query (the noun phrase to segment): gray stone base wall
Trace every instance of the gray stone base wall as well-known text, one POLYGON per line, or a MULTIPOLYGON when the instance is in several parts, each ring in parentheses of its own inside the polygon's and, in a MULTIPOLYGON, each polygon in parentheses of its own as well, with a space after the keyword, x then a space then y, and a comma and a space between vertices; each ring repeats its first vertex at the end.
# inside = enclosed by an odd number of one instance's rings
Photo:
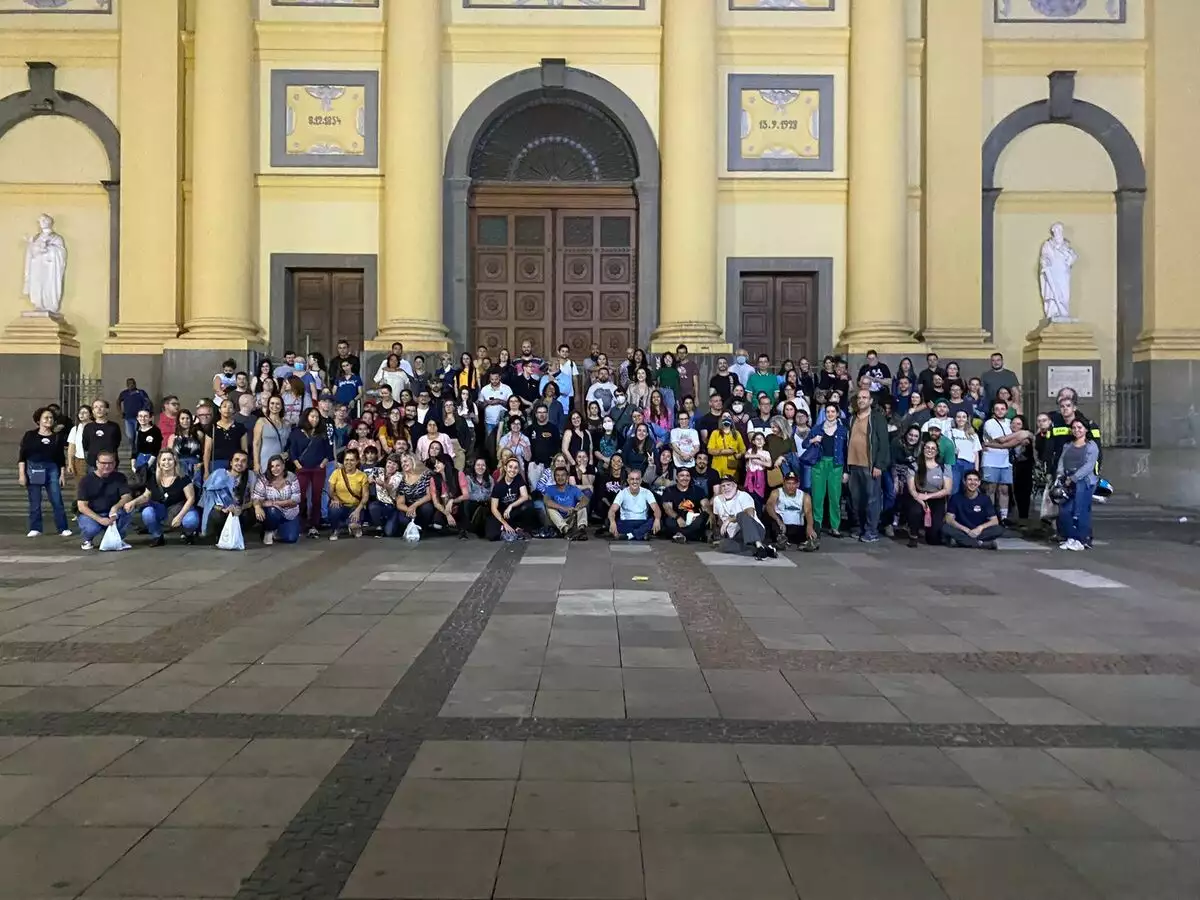
POLYGON ((136 380, 138 386, 149 394, 157 409, 162 399, 163 353, 156 354, 103 354, 101 362, 101 376, 106 396, 112 403, 124 388, 126 380, 131 377, 136 380))
POLYGON ((214 375, 220 371, 222 363, 227 359, 235 359, 238 369, 253 374, 255 354, 247 351, 238 351, 211 349, 183 350, 179 349, 168 349, 162 353, 162 373, 160 394, 154 396, 156 401, 163 395, 176 394, 185 408, 193 408, 202 398, 212 399, 212 382, 214 375))
POLYGON ((31 415, 36 408, 52 402, 61 402, 61 384, 64 374, 78 374, 80 369, 79 357, 54 354, 1 354, 0 364, 4 367, 7 377, 0 379, 0 426, 11 427, 17 438, 32 426, 31 415))
MULTIPOLYGON (((1156 360, 1134 363, 1134 376, 1148 386, 1148 394, 1145 403, 1148 444, 1156 450, 1200 450, 1200 361, 1186 360, 1156 360)), ((1200 455, 1195 462, 1200 463, 1200 455)))

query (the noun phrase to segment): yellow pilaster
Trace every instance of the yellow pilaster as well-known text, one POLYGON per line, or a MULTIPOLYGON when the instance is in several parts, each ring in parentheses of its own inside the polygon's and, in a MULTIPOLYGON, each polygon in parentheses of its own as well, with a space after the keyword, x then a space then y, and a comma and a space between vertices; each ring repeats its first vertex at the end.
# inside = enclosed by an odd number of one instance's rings
POLYGON ((849 113, 849 176, 847 257, 847 302, 845 324, 840 343, 845 351, 855 356, 873 348, 882 353, 911 352, 916 346, 911 325, 907 320, 907 142, 906 135, 907 47, 904 3, 893 0, 856 0, 850 6, 849 113))
POLYGON ((716 3, 691 0, 663 0, 661 126, 662 190, 661 199, 661 283, 658 326, 651 339, 654 350, 674 349, 678 343, 688 344, 690 352, 709 352, 728 347, 721 343, 722 328, 717 324, 716 238, 717 232, 717 146, 716 3))
POLYGON ((982 330, 980 305, 982 293, 981 204, 980 125, 983 115, 983 26, 977 5, 959 0, 925 0, 924 143, 923 269, 925 294, 923 336, 933 349, 948 357, 977 357, 990 352, 987 333, 982 330))
POLYGON ((121 41, 119 96, 122 161, 121 186, 121 235, 119 319, 105 345, 105 353, 161 354, 163 343, 179 335, 179 275, 181 267, 181 117, 183 65, 180 41, 181 7, 179 0, 125 0, 121 9, 120 37, 121 41))
POLYGON ((382 280, 377 338, 368 349, 387 349, 393 341, 402 341, 408 349, 448 350, 448 332, 442 320, 442 144, 439 124, 441 115, 441 3, 421 1, 386 4, 387 14, 384 98, 384 172, 382 280))
POLYGON ((185 348, 248 349, 261 343, 262 333, 253 316, 252 255, 257 244, 254 230, 253 129, 256 108, 252 0, 222 0, 195 4, 193 139, 192 228, 189 268, 191 295, 180 345, 185 348))
POLYGON ((1147 8, 1148 37, 1146 126, 1147 202, 1145 213, 1144 328, 1133 351, 1135 361, 1200 360, 1200 305, 1195 298, 1196 285, 1200 283, 1200 257, 1195 248, 1195 215, 1200 206, 1200 182, 1195 175, 1195 148, 1200 140, 1200 122, 1195 113, 1196 96, 1200 96, 1200 54, 1196 53, 1195 38, 1200 32, 1200 3, 1154 0, 1147 8))

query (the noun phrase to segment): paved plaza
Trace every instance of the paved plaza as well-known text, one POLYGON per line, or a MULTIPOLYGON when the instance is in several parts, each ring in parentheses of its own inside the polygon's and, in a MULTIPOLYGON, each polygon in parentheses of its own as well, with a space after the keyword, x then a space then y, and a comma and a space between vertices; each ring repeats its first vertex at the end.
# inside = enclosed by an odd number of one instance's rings
POLYGON ((661 900, 1077 900, 1196 900, 1200 880, 1200 548, 1187 541, 1114 540, 1090 553, 1062 553, 1013 539, 996 553, 827 541, 820 552, 763 562, 668 544, 404 542, 369 539, 223 553, 204 546, 83 555, 69 542, 0 538, 0 898, 44 898, 621 898, 661 900))

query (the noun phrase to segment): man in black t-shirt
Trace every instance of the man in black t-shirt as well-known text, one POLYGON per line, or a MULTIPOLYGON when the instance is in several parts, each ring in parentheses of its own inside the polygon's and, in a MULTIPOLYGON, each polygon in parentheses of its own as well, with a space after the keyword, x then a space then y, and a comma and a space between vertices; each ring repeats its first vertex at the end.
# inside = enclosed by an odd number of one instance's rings
POLYGON ((528 411, 540 399, 540 372, 535 361, 520 359, 516 359, 513 364, 517 372, 512 382, 511 387, 515 395, 520 398, 524 410, 528 411))
MULTIPOLYGON (((130 516, 122 507, 132 499, 132 493, 125 475, 117 469, 117 457, 115 451, 103 450, 98 453, 94 470, 82 478, 78 486, 77 497, 78 521, 82 537, 81 550, 93 549, 93 541, 101 537, 110 524, 115 523, 123 539, 129 524, 130 516)), ((113 423, 109 423, 109 428, 118 432, 118 443, 121 436, 113 423)), ((123 544, 122 549, 129 549, 129 544, 123 544)))
POLYGON ((729 370, 727 357, 721 356, 716 359, 717 371, 710 379, 709 385, 710 391, 719 395, 724 403, 728 403, 733 393, 734 388, 741 383, 737 374, 729 370))
POLYGON ((890 368, 878 358, 876 350, 869 350, 866 355, 866 361, 860 368, 858 374, 858 380, 860 384, 865 375, 870 379, 869 386, 873 399, 877 402, 880 395, 890 391, 892 382, 890 368))
POLYGON ((531 490, 536 491, 544 470, 550 463, 554 454, 561 451, 561 435, 557 427, 549 422, 547 406, 540 403, 535 407, 534 420, 525 432, 531 444, 531 459, 527 468, 528 479, 531 490))
POLYGON ((119 463, 119 452, 123 438, 121 426, 108 419, 109 404, 104 399, 96 399, 92 405, 93 421, 83 426, 82 445, 89 467, 94 467, 100 453, 111 452, 119 463))
POLYGON ((337 343, 336 347, 337 353, 330 362, 329 372, 340 372, 342 360, 350 362, 352 374, 360 375, 360 360, 358 356, 350 353, 350 348, 347 341, 342 340, 337 343))
POLYGON ((720 394, 715 394, 709 397, 709 412, 699 417, 695 427, 699 433, 702 448, 707 448, 710 434, 718 430, 720 421, 724 410, 724 402, 720 394))
POLYGON ((677 543, 704 542, 707 528, 709 503, 703 490, 692 484, 692 471, 687 468, 677 468, 675 484, 665 489, 660 497, 663 511, 661 535, 677 543))

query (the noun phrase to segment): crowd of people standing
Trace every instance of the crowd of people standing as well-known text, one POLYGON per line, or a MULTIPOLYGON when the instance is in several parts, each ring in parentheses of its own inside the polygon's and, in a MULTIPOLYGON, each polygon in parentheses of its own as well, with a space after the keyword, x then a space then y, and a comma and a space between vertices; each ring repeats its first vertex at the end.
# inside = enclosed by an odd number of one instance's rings
POLYGON ((123 536, 135 521, 160 546, 172 529, 186 542, 219 533, 230 515, 269 544, 322 536, 477 534, 497 541, 549 537, 723 542, 765 559, 788 547, 815 550, 822 534, 837 539, 851 533, 867 544, 903 532, 912 548, 927 543, 989 548, 1015 519, 1050 520, 1064 550, 1091 545, 1091 497, 1098 480, 1100 431, 1076 409, 1073 391, 1060 393, 1057 409, 1026 422, 1019 381, 995 353, 988 369, 972 379, 930 353, 920 373, 904 358, 895 373, 871 351, 853 379, 845 360, 827 355, 816 370, 806 358, 774 364, 766 354, 719 356, 706 383, 684 344, 655 358, 635 347, 613 363, 598 348, 577 362, 566 345, 542 360, 526 340, 515 357, 506 349, 438 355, 436 365, 396 344, 371 374, 343 340, 328 363, 320 353, 260 360, 251 374, 229 359, 213 377, 211 394, 188 409, 173 395, 158 405, 130 378, 117 399, 118 422, 103 398, 78 409, 72 422, 54 405, 39 410, 21 444, 17 474, 29 493, 29 537, 43 533, 43 492, 60 535, 72 534, 62 495, 68 476, 76 480, 76 519, 85 550, 113 523, 123 536))

